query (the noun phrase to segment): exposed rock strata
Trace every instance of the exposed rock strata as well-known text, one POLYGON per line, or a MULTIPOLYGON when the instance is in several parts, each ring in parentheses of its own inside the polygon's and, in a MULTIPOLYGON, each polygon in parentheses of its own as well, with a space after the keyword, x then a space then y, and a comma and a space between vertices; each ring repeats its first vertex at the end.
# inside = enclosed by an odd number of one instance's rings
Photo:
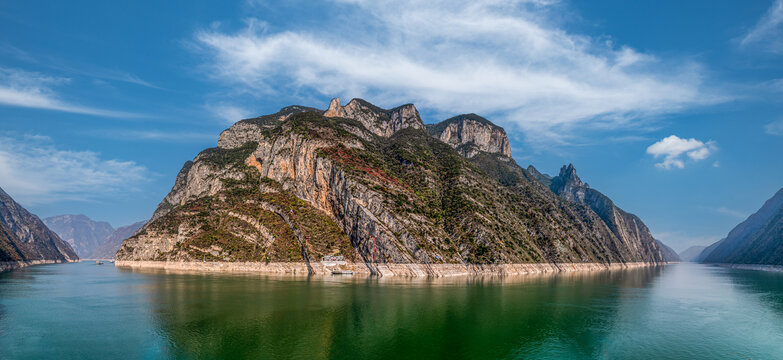
POLYGON ((464 268, 534 263, 598 263, 607 264, 663 261, 651 237, 618 238, 599 216, 587 208, 559 197, 510 159, 510 148, 503 129, 468 115, 458 121, 450 119, 442 129, 425 131, 413 104, 385 110, 356 98, 343 107, 335 98, 325 112, 297 106, 285 108, 275 114, 239 121, 220 135, 217 148, 208 149, 183 166, 170 193, 162 201, 149 223, 123 244, 116 257, 126 265, 126 261, 203 262, 238 263, 242 262, 297 263, 308 259, 312 268, 307 272, 318 272, 317 260, 326 255, 342 255, 349 264, 379 263, 386 267, 405 266, 418 269, 439 266, 464 268), (444 131, 450 131, 447 143, 439 140, 444 131), (445 129, 459 121, 454 131, 445 129))
POLYGON ((427 129, 430 134, 447 144, 455 148, 459 153, 468 158, 472 158, 480 151, 500 154, 510 158, 511 154, 510 144, 504 129, 475 114, 466 114, 453 117, 433 125, 427 125, 427 129))

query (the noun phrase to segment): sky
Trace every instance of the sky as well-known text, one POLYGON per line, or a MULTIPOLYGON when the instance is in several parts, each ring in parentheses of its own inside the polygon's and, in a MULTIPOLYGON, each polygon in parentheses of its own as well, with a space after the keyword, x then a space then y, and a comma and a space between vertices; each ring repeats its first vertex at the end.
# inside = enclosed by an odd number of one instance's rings
POLYGON ((516 162, 555 176, 564 164, 573 163, 583 181, 612 198, 618 206, 641 217, 656 237, 678 250, 717 241, 783 186, 783 0, 732 1, 608 0, 379 1, 349 0, 319 1, 136 1, 132 2, 80 1, 56 2, 32 0, 0 3, 0 187, 39 217, 79 213, 120 226, 149 218, 160 200, 168 193, 181 166, 205 148, 215 147, 219 133, 239 119, 272 113, 291 103, 326 108, 331 97, 362 98, 385 108, 414 102, 428 124, 462 113, 479 113, 507 130, 516 162))

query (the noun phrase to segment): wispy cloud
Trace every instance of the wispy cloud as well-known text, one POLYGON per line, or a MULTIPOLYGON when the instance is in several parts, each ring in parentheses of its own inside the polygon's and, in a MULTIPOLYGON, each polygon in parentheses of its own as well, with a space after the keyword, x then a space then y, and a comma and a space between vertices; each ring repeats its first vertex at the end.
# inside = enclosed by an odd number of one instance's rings
POLYGON ((215 117, 220 120, 226 124, 232 124, 240 120, 248 118, 254 115, 251 111, 239 106, 223 103, 218 104, 213 104, 205 105, 205 108, 215 117))
POLYGON ((127 112, 111 110, 80 105, 63 100, 51 87, 67 83, 70 79, 46 76, 38 73, 0 67, 0 105, 33 108, 97 116, 117 118, 125 118, 144 117, 144 115, 127 112))
POLYGON ((764 129, 766 133, 770 135, 783 136, 783 119, 765 125, 764 129))
POLYGON ((768 10, 757 23, 740 41, 741 46, 748 46, 753 44, 757 44, 772 52, 783 52, 783 0, 776 0, 768 10))
POLYGON ((218 136, 214 133, 184 131, 146 130, 118 129, 109 129, 107 130, 93 130, 81 132, 83 134, 97 137, 127 141, 155 141, 178 142, 195 142, 216 141, 218 136))
POLYGON ((211 74, 233 86, 239 84, 260 94, 293 93, 302 88, 311 89, 326 96, 364 97, 388 106, 411 101, 443 113, 478 112, 493 116, 502 123, 519 126, 532 139, 560 139, 575 132, 575 128, 608 129, 634 126, 637 119, 656 114, 676 112, 686 108, 721 101, 722 97, 703 91, 701 66, 684 61, 676 65, 625 46, 616 47, 607 41, 564 31, 548 16, 552 1, 501 0, 489 2, 459 1, 338 1, 342 15, 333 19, 327 17, 311 29, 275 32, 262 22, 250 20, 246 28, 238 32, 228 32, 213 28, 196 33, 197 44, 211 56, 211 74))
POLYGON ((106 195, 138 190, 137 186, 149 178, 149 171, 144 167, 133 162, 114 159, 103 159, 99 153, 88 151, 76 151, 59 148, 47 136, 29 135, 18 138, 0 134, 0 186, 9 192, 20 202, 26 205, 32 205, 67 200, 90 201, 106 195))
POLYGON ((713 152, 717 150, 717 146, 714 141, 703 142, 694 138, 686 139, 680 138, 675 135, 671 135, 649 146, 645 152, 652 155, 656 158, 663 157, 663 161, 655 165, 663 169, 684 168, 686 159, 698 161, 708 158, 713 152))
POLYGON ((717 213, 725 215, 739 219, 744 219, 748 217, 748 214, 747 214, 743 212, 731 209, 724 206, 723 206, 712 209, 717 213))

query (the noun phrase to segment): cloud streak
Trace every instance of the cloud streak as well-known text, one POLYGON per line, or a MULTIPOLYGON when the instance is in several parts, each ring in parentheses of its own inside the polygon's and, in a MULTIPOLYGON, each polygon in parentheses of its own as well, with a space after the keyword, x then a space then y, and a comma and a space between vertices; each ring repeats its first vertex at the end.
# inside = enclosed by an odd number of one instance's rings
POLYGON ((0 185, 24 204, 31 205, 71 200, 82 201, 90 201, 106 195, 138 190, 137 185, 146 181, 150 172, 144 167, 133 162, 114 159, 104 159, 96 152, 66 150, 59 148, 46 136, 28 135, 20 139, 0 134, 0 185))
POLYGON ((720 96, 707 94, 701 88, 702 78, 699 65, 686 63, 675 66, 626 46, 616 47, 607 42, 562 30, 546 14, 551 2, 506 0, 487 2, 459 1, 436 1, 424 3, 412 1, 339 1, 345 14, 333 21, 327 18, 313 29, 273 32, 262 22, 252 21, 240 32, 228 32, 211 29, 196 33, 197 44, 210 56, 210 70, 218 80, 266 94, 293 93, 304 87, 326 96, 364 97, 390 105, 409 102, 443 113, 478 112, 493 116, 502 123, 518 126, 533 138, 558 139, 580 128, 609 129, 634 126, 636 119, 721 101, 720 96), (337 34, 350 36, 338 39, 337 34))
POLYGON ((655 166, 667 170, 675 168, 685 168, 685 160, 700 161, 705 159, 718 149, 714 141, 703 142, 693 138, 687 139, 680 138, 675 135, 671 135, 649 146, 646 151, 648 154, 652 155, 657 159, 663 156, 663 161, 655 166))
POLYGON ((79 105, 62 100, 52 89, 53 85, 66 83, 70 80, 63 78, 48 77, 38 73, 6 68, 0 68, 0 105, 41 109, 103 117, 122 118, 145 117, 142 115, 128 112, 116 111, 79 105))
POLYGON ((765 125, 764 129, 766 134, 778 136, 783 136, 783 120, 779 120, 765 125))
POLYGON ((771 52, 780 53, 783 49, 783 40, 781 37, 781 28, 783 28, 783 0, 776 0, 761 19, 757 23, 740 41, 740 45, 744 47, 755 44, 761 45, 771 52))

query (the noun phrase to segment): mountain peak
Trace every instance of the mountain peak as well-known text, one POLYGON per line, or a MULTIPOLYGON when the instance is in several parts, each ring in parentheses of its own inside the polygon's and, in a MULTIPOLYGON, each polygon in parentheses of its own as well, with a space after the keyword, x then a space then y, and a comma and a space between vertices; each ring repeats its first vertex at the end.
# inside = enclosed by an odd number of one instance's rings
POLYGON ((566 165, 562 166, 560 171, 559 176, 564 183, 564 185, 569 185, 575 187, 582 186, 584 185, 581 180, 578 176, 574 166, 570 163, 566 167, 566 165))
POLYGON ((510 144, 505 130, 486 119, 473 113, 468 113, 455 116, 436 124, 427 126, 428 132, 433 136, 453 147, 465 157, 470 158, 476 155, 481 151, 489 153, 500 154, 511 159, 511 153, 510 144))
POLYGON ((362 99, 355 98, 348 102, 345 106, 341 106, 339 98, 333 98, 330 102, 328 109, 322 114, 327 117, 340 117, 352 119, 359 121, 368 130, 382 137, 389 137, 398 131, 407 128, 421 129, 425 127, 422 122, 418 111, 413 104, 407 104, 396 107, 392 109, 383 109, 362 99))

